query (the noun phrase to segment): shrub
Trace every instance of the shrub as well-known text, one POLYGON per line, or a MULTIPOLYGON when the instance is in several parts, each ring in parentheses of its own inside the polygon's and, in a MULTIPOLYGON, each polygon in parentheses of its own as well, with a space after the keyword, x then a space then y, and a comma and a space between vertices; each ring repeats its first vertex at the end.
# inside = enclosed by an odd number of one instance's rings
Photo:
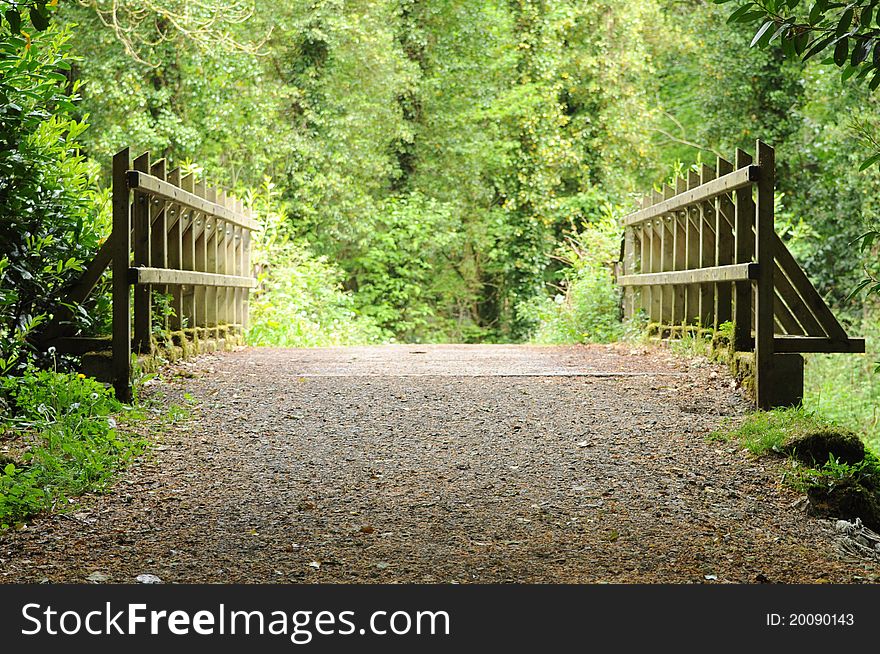
MULTIPOLYGON (((97 190, 96 169, 77 150, 77 139, 87 125, 73 117, 76 84, 68 93, 66 72, 70 67, 67 51, 67 33, 54 31, 36 35, 32 41, 0 30, 0 374, 24 365, 36 354, 28 348, 28 336, 49 318, 65 286, 71 282, 108 232, 109 218, 105 211, 107 194, 97 190)), ((94 316, 94 312, 82 308, 81 317, 94 316)))
POLYGON ((620 295, 612 274, 612 264, 618 257, 620 235, 616 222, 609 213, 595 222, 587 224, 577 237, 571 238, 556 256, 568 265, 563 271, 562 282, 555 297, 542 297, 520 305, 518 311, 529 320, 535 321, 538 325, 532 336, 533 341, 541 343, 567 343, 610 342, 622 336, 624 330, 619 317, 620 295))

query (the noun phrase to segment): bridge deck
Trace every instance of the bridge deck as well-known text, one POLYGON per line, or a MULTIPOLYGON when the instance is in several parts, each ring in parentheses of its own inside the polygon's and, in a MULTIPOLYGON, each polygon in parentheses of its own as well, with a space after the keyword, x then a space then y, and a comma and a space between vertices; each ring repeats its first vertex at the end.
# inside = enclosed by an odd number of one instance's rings
POLYGON ((799 496, 780 486, 781 463, 752 459, 733 445, 708 441, 704 436, 726 418, 742 415, 746 405, 724 371, 703 362, 678 360, 665 351, 628 346, 541 348, 522 346, 395 346, 312 350, 249 349, 206 357, 168 369, 165 381, 154 385, 171 402, 196 401, 193 417, 162 435, 154 457, 125 472, 111 495, 88 498, 74 515, 42 517, 25 530, 0 536, 0 581, 82 581, 97 572, 109 581, 132 582, 138 573, 154 573, 167 582, 558 582, 847 581, 878 576, 876 567, 838 559, 830 527, 793 506, 799 496))

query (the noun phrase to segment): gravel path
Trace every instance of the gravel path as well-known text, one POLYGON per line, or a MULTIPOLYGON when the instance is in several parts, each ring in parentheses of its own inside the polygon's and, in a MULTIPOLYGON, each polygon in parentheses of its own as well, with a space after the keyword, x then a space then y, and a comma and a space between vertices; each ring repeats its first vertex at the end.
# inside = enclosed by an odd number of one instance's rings
POLYGON ((154 454, 125 472, 110 495, 84 498, 74 514, 39 517, 24 530, 0 535, 0 581, 133 581, 138 574, 151 573, 168 582, 844 582, 877 580, 878 566, 839 558, 828 524, 806 516, 797 495, 779 484, 783 463, 751 457, 732 445, 708 441, 704 436, 726 418, 741 416, 748 407, 725 372, 702 360, 681 360, 663 349, 626 346, 555 347, 509 346, 387 346, 312 350, 245 349, 170 367, 152 389, 165 405, 192 403, 192 417, 155 436, 154 454))

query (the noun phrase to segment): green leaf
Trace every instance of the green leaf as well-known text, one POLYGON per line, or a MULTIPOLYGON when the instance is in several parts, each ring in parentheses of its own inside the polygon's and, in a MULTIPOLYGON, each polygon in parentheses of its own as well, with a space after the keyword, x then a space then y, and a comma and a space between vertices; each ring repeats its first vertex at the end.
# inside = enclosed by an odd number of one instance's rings
POLYGON ((728 18, 726 23, 730 24, 739 21, 740 18, 746 14, 755 6, 755 2, 750 2, 736 9, 728 18))
POLYGON ((775 22, 771 20, 764 23, 758 31, 751 42, 750 47, 754 47, 759 44, 764 45, 770 39, 770 28, 774 26, 775 22), (764 39, 766 35, 766 42, 764 39))
POLYGON ((858 285, 845 297, 845 302, 849 302, 861 292, 864 288, 870 284, 872 280, 867 279, 860 281, 858 285))
POLYGON ((838 41, 835 47, 833 59, 835 64, 840 67, 845 66, 849 52, 849 39, 845 37, 838 41))
POLYGON ((48 15, 41 12, 37 6, 32 6, 29 11, 30 19, 35 28, 39 31, 45 31, 49 25, 48 15))
POLYGON ((837 26, 836 31, 837 36, 842 36, 848 32, 853 22, 854 12, 854 8, 848 8, 843 14, 837 26))
POLYGON ((876 163, 880 162, 880 151, 863 162, 858 170, 863 171, 867 169, 876 163))
POLYGON ((797 55, 801 56, 805 51, 810 38, 810 30, 806 30, 796 35, 793 41, 794 43, 794 48, 797 55))
POLYGON ((859 22, 862 28, 868 29, 871 25, 873 6, 862 8, 859 19, 859 22))
POLYGON ((803 57, 803 61, 807 60, 824 50, 835 38, 833 34, 821 38, 814 41, 812 46, 803 57))
POLYGON ((7 21, 13 34, 19 34, 21 31, 21 16, 19 10, 10 8, 4 14, 7 21))
POLYGON ((867 59, 868 56, 871 51, 872 43, 870 40, 866 39, 865 40, 861 40, 853 47, 850 63, 854 68, 867 59))

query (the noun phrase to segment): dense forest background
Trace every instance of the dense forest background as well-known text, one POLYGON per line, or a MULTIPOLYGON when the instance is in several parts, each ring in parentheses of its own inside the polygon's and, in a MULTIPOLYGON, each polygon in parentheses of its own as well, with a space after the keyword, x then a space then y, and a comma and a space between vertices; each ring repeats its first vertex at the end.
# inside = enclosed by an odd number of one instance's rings
MULTIPOLYGON (((260 0, 66 0, 38 3, 0 1, 8 10, 0 32, 0 208, 4 372, 29 362, 25 336, 53 311, 48 299, 67 284, 109 231, 108 173, 112 154, 127 145, 197 171, 244 196, 266 223, 261 255, 267 274, 253 308, 253 343, 315 345, 379 342, 608 341, 623 335, 610 265, 619 255, 618 219, 634 207, 637 196, 688 166, 753 147, 756 137, 776 146, 779 166, 778 228, 820 291, 847 322, 873 340, 877 321, 874 300, 847 297, 877 259, 853 243, 875 224, 880 195, 880 170, 859 166, 876 151, 871 140, 880 117, 876 94, 818 56, 805 62, 786 54, 781 40, 751 48, 756 25, 727 21, 736 6, 696 0, 369 0, 321 0, 281 3, 260 0)), ((808 403, 876 430, 877 387, 871 357, 812 357, 808 403)), ((109 320, 105 298, 79 316, 85 332, 100 332, 109 320)))

